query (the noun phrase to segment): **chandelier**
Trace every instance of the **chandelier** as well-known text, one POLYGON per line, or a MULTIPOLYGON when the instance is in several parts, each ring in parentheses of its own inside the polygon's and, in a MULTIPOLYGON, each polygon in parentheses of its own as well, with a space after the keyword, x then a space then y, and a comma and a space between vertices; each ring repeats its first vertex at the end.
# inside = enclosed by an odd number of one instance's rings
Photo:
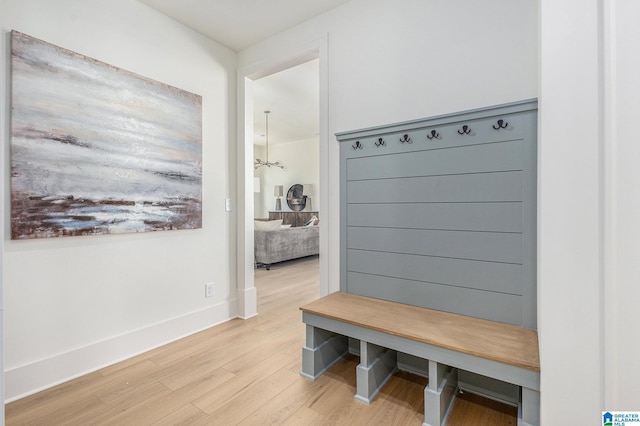
POLYGON ((273 162, 269 162, 268 151, 268 140, 269 142, 268 135, 268 114, 271 112, 268 110, 264 111, 265 115, 266 125, 266 149, 265 151, 266 161, 256 158, 254 162, 254 169, 257 169, 263 166, 270 167, 277 167, 282 169, 286 168, 279 161, 273 162))

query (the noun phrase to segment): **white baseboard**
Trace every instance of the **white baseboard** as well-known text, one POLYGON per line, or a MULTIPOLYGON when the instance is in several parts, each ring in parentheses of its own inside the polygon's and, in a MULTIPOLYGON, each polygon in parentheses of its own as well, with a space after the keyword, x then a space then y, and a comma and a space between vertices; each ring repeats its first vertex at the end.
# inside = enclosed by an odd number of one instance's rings
POLYGON ((237 300, 231 300, 207 308, 178 317, 166 320, 128 333, 42 360, 11 369, 5 371, 4 381, 5 393, 5 404, 108 366, 169 343, 237 317, 237 300))
POLYGON ((257 315, 257 291, 256 287, 252 287, 247 289, 237 289, 237 297, 238 301, 237 304, 238 308, 237 312, 237 316, 243 319, 248 319, 252 317, 257 315))

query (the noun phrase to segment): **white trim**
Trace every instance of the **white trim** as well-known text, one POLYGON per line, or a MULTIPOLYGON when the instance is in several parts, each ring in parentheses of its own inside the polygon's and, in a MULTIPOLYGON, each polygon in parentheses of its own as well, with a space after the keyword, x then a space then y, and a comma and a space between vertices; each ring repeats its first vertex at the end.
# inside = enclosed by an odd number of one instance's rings
MULTIPOLYGON (((5 218, 5 206, 9 206, 8 185, 6 181, 5 164, 8 165, 10 138, 7 123, 9 115, 4 107, 8 105, 7 94, 9 83, 9 59, 0 66, 0 82, 2 82, 0 89, 0 133, 7 142, 3 144, 2 153, 5 159, 0 164, 0 185, 3 189, 2 193, 3 197, 0 201, 0 217, 5 218)), ((4 336, 4 272, 5 234, 5 225, 0 226, 0 398, 4 399, 6 388, 4 374, 4 347, 5 343, 4 336)), ((4 46, 0 50, 5 58, 7 57, 10 49, 9 34, 7 31, 1 38, 4 46)), ((3 404, 0 408, 0 426, 5 426, 5 408, 3 404)))
POLYGON ((601 209, 602 235, 601 248, 602 252, 601 307, 603 320, 601 326, 601 380, 603 384, 603 407, 613 407, 619 399, 614 378, 616 372, 615 361, 618 357, 617 334, 616 325, 619 320, 616 307, 618 296, 618 283, 616 269, 616 260, 618 256, 617 219, 618 184, 616 175, 617 165, 618 126, 617 119, 617 88, 616 23, 615 2, 611 0, 603 0, 601 7, 601 79, 602 101, 600 105, 602 124, 601 146, 602 152, 601 195, 601 209))
MULTIPOLYGON (((255 287, 250 287, 252 288, 237 289, 237 307, 248 307, 257 306, 257 291, 255 287)), ((245 309, 245 312, 240 313, 238 316, 245 320, 257 315, 257 310, 245 309)))
POLYGON ((119 362, 209 328, 237 317, 236 300, 231 300, 185 315, 167 320, 118 336, 48 358, 10 369, 5 372, 5 403, 11 402, 119 362))
MULTIPOLYGON (((329 291, 329 258, 328 254, 329 240, 329 140, 328 103, 328 36, 324 35, 289 49, 283 54, 272 56, 265 60, 240 68, 237 75, 238 87, 238 142, 237 199, 241 201, 238 207, 238 212, 237 291, 247 293, 251 291, 255 294, 253 271, 253 253, 254 249, 253 230, 254 195, 253 190, 253 134, 250 130, 253 122, 252 111, 253 104, 252 85, 254 80, 278 72, 319 57, 320 119, 319 127, 320 197, 319 211, 324 213, 323 224, 320 228, 320 279, 319 296, 327 295, 329 291)), ((238 311, 244 319, 257 314, 257 297, 238 297, 238 311)))

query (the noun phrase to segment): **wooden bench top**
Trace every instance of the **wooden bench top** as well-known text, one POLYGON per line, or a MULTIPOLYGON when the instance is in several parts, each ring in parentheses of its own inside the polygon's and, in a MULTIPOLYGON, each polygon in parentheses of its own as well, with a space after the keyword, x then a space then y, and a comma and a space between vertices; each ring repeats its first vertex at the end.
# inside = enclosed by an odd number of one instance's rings
POLYGON ((540 368, 537 331, 513 325, 486 320, 389 301, 339 292, 335 292, 300 308, 304 312, 324 317, 429 344, 539 372, 540 368))

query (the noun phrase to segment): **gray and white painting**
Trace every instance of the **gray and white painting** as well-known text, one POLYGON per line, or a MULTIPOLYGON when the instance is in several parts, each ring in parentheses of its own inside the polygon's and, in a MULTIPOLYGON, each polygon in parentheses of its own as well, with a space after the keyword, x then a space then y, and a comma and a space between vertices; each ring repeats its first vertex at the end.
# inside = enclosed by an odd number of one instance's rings
POLYGON ((138 75, 53 45, 13 30, 11 41, 12 109, 11 126, 11 239, 18 239, 200 228, 202 221, 201 209, 202 139, 202 102, 200 96, 138 75))

